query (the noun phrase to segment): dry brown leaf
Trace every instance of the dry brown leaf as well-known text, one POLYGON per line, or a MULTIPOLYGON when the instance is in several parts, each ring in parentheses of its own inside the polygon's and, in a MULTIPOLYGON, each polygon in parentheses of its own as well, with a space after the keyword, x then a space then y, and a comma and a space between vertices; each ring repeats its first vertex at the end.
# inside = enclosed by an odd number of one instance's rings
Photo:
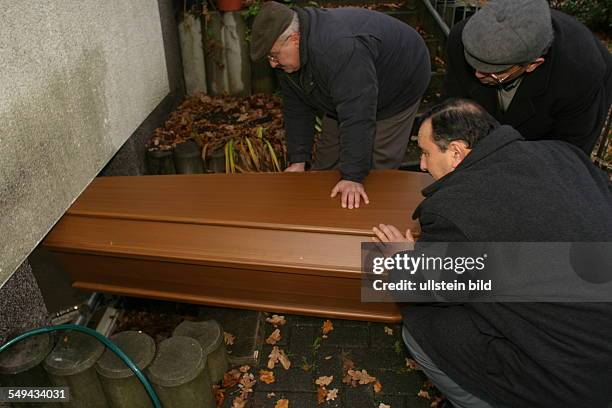
POLYGON ((246 404, 246 400, 240 396, 236 396, 232 402, 232 407, 230 408, 245 408, 246 404))
POLYGON ((415 370, 420 371, 422 370, 422 368, 415 360, 408 358, 406 358, 406 367, 411 371, 415 370))
POLYGON ((361 374, 362 372, 361 378, 359 382, 361 384, 368 384, 374 382, 375 382, 378 380, 374 377, 369 375, 366 370, 361 370, 361 374))
POLYGON ((251 373, 245 373, 242 377, 239 382, 239 386, 241 390, 241 395, 245 400, 248 393, 252 393, 252 389, 256 382, 254 375, 251 373))
POLYGON ((348 373, 346 374, 345 374, 342 380, 343 383, 348 385, 352 385, 352 378, 348 373))
POLYGON ((357 370, 349 369, 343 379, 343 383, 348 384, 354 387, 358 385, 363 385, 373 383, 378 380, 374 377, 369 375, 365 369, 357 370))
POLYGON ((315 380, 315 384, 316 384, 322 387, 325 387, 330 384, 333 380, 333 376, 320 376, 315 380))
POLYGON ((213 393, 215 397, 216 405, 218 406, 222 406, 225 399, 225 389, 222 389, 218 384, 214 384, 212 387, 213 393))
POLYGON ((380 382, 378 381, 376 381, 373 386, 374 392, 376 393, 380 393, 382 390, 382 386, 380 382))
POLYGON ((317 402, 319 405, 325 403, 327 394, 328 391, 325 388, 321 387, 317 387, 317 402))
POLYGON ((289 400, 287 399, 281 399, 277 401, 275 405, 275 408, 289 408, 289 400))
POLYGON ((266 322, 267 322, 275 326, 276 327, 285 325, 286 323, 285 317, 281 315, 281 316, 274 314, 276 315, 272 315, 272 317, 266 318, 266 322))
POLYGON ((356 368, 354 363, 351 359, 346 356, 346 354, 342 354, 343 370, 346 371, 356 368))
POLYGON ((271 384, 275 382, 274 372, 265 370, 261 370, 259 371, 260 375, 260 381, 261 381, 267 384, 271 384))
POLYGON ((444 399, 438 396, 436 396, 432 402, 431 401, 430 408, 437 408, 440 404, 440 403, 444 401, 444 399))
POLYGON ((279 360, 284 369, 287 370, 290 368, 291 364, 290 360, 289 359, 285 354, 283 350, 281 350, 279 360))
POLYGON ((392 336, 394 332, 393 329, 387 326, 384 327, 384 332, 388 335, 392 336))
POLYGON ((222 384, 223 388, 229 388, 237 384, 240 379, 241 375, 240 371, 237 369, 232 369, 225 373, 224 376, 222 384))
POLYGON ((230 333, 226 332, 224 332, 224 341, 226 345, 233 345, 235 341, 235 336, 230 333))
POLYGON ((280 341, 282 337, 281 336, 280 331, 281 330, 277 329, 272 332, 272 334, 266 339, 266 343, 271 345, 275 345, 278 341, 280 341))
POLYGON ((241 373, 245 373, 249 371, 252 368, 248 365, 244 365, 240 367, 239 370, 241 373))
POLYGON ((380 403, 378 407, 379 408, 391 408, 391 406, 383 403, 380 403))
POLYGON ((335 389, 328 390, 326 397, 326 401, 331 401, 336 399, 337 398, 338 390, 337 388, 333 388, 335 389))
POLYGON ((306 371, 310 371, 313 367, 313 364, 308 363, 308 361, 304 360, 301 365, 302 370, 306 371))
POLYGON ((334 330, 333 323, 329 320, 325 320, 322 327, 322 333, 325 335, 334 330))
POLYGON ((283 350, 279 349, 278 346, 274 346, 270 354, 267 366, 269 369, 273 369, 276 363, 280 363, 285 370, 289 369, 291 364, 290 361, 286 355, 283 350))
POLYGON ((428 391, 422 390, 420 390, 417 395, 418 397, 430 400, 431 398, 431 397, 428 391))

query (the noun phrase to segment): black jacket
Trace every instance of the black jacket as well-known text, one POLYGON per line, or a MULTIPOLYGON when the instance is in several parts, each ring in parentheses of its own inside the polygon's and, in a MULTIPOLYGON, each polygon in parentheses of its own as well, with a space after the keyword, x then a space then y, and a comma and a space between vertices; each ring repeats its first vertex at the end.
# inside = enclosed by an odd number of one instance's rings
POLYGON ((315 113, 324 113, 339 120, 341 145, 340 156, 340 169, 343 180, 362 181, 370 171, 376 120, 388 118, 406 109, 421 97, 428 85, 431 73, 428 50, 421 36, 413 29, 399 20, 378 12, 354 8, 329 9, 295 8, 300 21, 300 70, 292 74, 281 72, 279 76, 283 95, 289 159, 290 163, 311 161, 314 132, 315 113))
MULTIPOLYGON (((476 303, 411 305, 403 310, 406 327, 439 368, 465 389, 496 407, 522 407, 607 408, 612 399, 612 303, 476 303)), ((423 241, 534 242, 612 241, 612 196, 607 176, 597 168, 575 147, 559 141, 526 141, 510 126, 502 126, 481 141, 455 170, 423 190, 425 198, 413 215, 420 220, 423 241)))
POLYGON ((554 41, 548 54, 544 56, 546 61, 533 72, 525 75, 507 112, 503 113, 497 107, 496 87, 481 84, 474 75, 474 69, 466 62, 461 37, 466 20, 454 26, 449 35, 447 47, 448 69, 445 81, 445 94, 450 97, 461 97, 475 100, 503 124, 511 125, 529 140, 557 139, 572 143, 588 154, 592 151, 600 132, 612 99, 612 57, 606 47, 587 28, 572 17, 555 10, 551 10, 554 33, 554 41))

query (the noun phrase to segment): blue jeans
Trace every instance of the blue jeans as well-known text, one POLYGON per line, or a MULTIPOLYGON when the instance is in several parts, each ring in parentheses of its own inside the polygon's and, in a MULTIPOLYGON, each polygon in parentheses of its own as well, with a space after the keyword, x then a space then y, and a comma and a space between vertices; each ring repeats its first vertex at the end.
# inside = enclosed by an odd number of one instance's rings
POLYGON ((406 345, 416 362, 418 362, 426 375, 432 382, 446 397, 456 408, 492 408, 491 405, 466 391, 462 388, 436 366, 412 336, 404 325, 401 334, 406 345))

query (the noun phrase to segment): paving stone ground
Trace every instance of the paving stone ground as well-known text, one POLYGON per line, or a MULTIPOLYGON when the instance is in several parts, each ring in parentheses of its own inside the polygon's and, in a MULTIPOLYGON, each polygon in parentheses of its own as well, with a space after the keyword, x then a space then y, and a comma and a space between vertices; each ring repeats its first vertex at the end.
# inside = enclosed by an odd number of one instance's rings
MULTIPOLYGON (((195 320, 216 319, 225 330, 235 336, 235 344, 227 347, 234 367, 248 363, 257 380, 246 408, 273 408, 280 398, 289 399, 289 408, 378 408, 381 402, 395 408, 428 408, 432 402, 417 396, 426 379, 421 371, 410 371, 406 366, 407 351, 401 338, 400 325, 331 319, 334 328, 324 339, 322 331, 324 318, 277 313, 285 317, 286 324, 279 327, 282 338, 276 345, 287 354, 291 362, 291 369, 285 370, 278 363, 273 370, 276 380, 273 384, 267 384, 259 380, 259 369, 267 369, 268 356, 273 347, 264 341, 276 328, 264 319, 272 314, 243 310, 208 307, 130 298, 125 299, 126 320, 117 330, 137 329, 149 334, 159 341, 170 335, 174 327, 184 319, 195 320), (341 382, 345 374, 343 359, 354 361, 355 369, 364 369, 381 383, 382 391, 375 393, 372 384, 352 387, 341 382), (315 380, 321 376, 334 376, 333 382, 326 389, 338 389, 337 399, 317 405, 315 380), (391 329, 392 334, 386 333, 385 328, 391 329)), ((228 390, 222 408, 231 408, 233 399, 239 392, 237 386, 228 390)))
MULTIPOLYGON (((294 408, 336 407, 349 408, 378 408, 381 402, 396 408, 424 408, 430 406, 431 401, 416 396, 426 379, 421 372, 408 370, 404 359, 409 356, 401 338, 400 326, 377 323, 331 319, 335 328, 324 339, 322 332, 323 318, 284 314, 287 324, 279 327, 283 338, 277 344, 288 356, 291 361, 291 369, 285 370, 277 364, 273 370, 276 380, 273 384, 268 384, 258 381, 254 388, 254 394, 251 398, 251 407, 255 408, 274 407, 278 399, 285 398, 290 401, 289 407, 294 408), (356 369, 365 369, 371 375, 378 379, 382 386, 382 392, 375 393, 372 384, 355 387, 341 383, 344 375, 343 364, 343 357, 354 361, 356 369), (338 398, 317 406, 315 380, 320 376, 331 376, 335 379, 326 389, 338 388, 338 398), (393 334, 385 333, 385 327, 392 330, 393 334), (308 366, 312 366, 307 370, 303 369, 308 366)), ((263 342, 259 356, 259 362, 250 370, 258 378, 259 369, 267 369, 267 362, 272 346, 263 342)), ((264 334, 265 339, 274 331, 275 327, 266 322, 264 334)), ((232 393, 229 392, 223 407, 231 408, 232 393)))

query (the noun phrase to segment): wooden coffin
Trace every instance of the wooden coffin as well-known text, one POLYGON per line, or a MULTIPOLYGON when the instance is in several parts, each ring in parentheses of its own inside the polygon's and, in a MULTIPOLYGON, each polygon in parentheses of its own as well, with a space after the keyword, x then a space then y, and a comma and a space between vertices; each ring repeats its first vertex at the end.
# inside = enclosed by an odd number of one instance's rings
POLYGON ((418 228, 409 216, 421 200, 420 190, 433 180, 426 174, 396 171, 374 171, 367 179, 365 184, 371 203, 355 210, 341 209, 338 198, 330 199, 330 192, 340 176, 335 172, 184 175, 96 178, 46 237, 43 244, 55 253, 74 281, 74 286, 82 289, 133 296, 230 307, 351 319, 393 322, 401 320, 397 306, 392 303, 362 303, 360 299, 360 242, 372 240, 371 227, 380 223, 394 224, 404 231, 407 227, 418 228))

